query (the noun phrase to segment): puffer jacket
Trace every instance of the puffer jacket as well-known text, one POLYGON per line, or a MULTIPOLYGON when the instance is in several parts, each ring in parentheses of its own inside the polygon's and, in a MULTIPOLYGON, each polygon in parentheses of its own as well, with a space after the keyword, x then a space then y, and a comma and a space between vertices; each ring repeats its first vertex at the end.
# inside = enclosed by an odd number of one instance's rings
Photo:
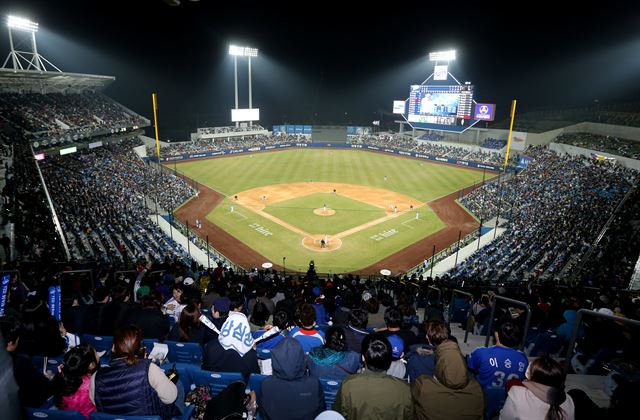
POLYGON ((435 378, 424 375, 420 376, 412 386, 412 394, 416 412, 416 419, 435 420, 482 420, 484 412, 484 397, 482 389, 479 384, 468 371, 464 358, 460 351, 458 344, 452 341, 447 340, 436 347, 435 358, 435 378))

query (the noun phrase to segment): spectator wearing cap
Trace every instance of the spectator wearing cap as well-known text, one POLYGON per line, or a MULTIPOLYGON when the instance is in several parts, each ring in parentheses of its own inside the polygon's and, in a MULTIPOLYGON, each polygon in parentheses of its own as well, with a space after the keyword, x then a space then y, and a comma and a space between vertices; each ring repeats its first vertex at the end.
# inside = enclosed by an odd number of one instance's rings
MULTIPOLYGON (((203 315, 208 318, 219 331, 222 327, 222 326, 227 319, 229 313, 230 307, 230 299, 225 296, 220 297, 213 302, 210 313, 203 315)), ((208 328, 205 328, 203 343, 207 343, 211 340, 217 337, 217 333, 208 328)))
POLYGON ((414 412, 409 385, 405 382, 386 373, 392 362, 392 348, 387 338, 377 332, 369 335, 363 340, 362 347, 363 373, 348 376, 342 383, 337 393, 333 409, 348 419, 401 419, 408 420, 414 418, 414 412))
POLYGON ((382 308, 377 298, 373 296, 370 292, 367 291, 362 294, 362 306, 368 313, 368 326, 375 329, 384 328, 385 325, 384 320, 384 312, 385 308, 382 308))
POLYGON ((349 321, 348 325, 345 329, 346 346, 348 350, 358 353, 360 353, 362 349, 362 340, 370 333, 367 330, 368 314, 366 310, 362 309, 354 309, 349 316, 349 321))
POLYGON ((300 310, 299 326, 291 330, 289 336, 299 341, 306 353, 308 353, 312 348, 322 346, 325 341, 323 332, 319 330, 315 329, 316 313, 312 305, 307 304, 303 304, 300 310))
POLYGON ((392 361, 390 367, 386 373, 397 378, 401 379, 405 379, 406 375, 406 367, 404 359, 403 361, 404 353, 403 351, 404 345, 402 338, 394 334, 387 337, 391 346, 392 352, 392 361))
POLYGON ((341 380, 348 375, 357 373, 360 368, 360 354, 347 350, 344 330, 340 327, 330 327, 326 334, 326 341, 323 346, 314 348, 309 352, 308 359, 308 365, 310 374, 315 377, 341 380))

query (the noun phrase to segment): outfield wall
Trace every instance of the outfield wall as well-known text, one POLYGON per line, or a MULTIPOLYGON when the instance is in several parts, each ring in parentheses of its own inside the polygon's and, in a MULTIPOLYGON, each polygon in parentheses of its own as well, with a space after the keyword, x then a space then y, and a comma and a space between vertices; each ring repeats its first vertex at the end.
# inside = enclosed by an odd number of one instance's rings
POLYGON ((420 153, 363 144, 333 143, 284 143, 284 144, 264 146, 258 146, 247 148, 240 148, 193 153, 164 157, 160 159, 160 163, 175 162, 184 160, 223 156, 291 148, 303 148, 307 147, 316 148, 349 149, 369 150, 379 152, 409 157, 444 163, 465 167, 490 170, 491 171, 500 171, 502 167, 477 162, 447 158, 420 153))

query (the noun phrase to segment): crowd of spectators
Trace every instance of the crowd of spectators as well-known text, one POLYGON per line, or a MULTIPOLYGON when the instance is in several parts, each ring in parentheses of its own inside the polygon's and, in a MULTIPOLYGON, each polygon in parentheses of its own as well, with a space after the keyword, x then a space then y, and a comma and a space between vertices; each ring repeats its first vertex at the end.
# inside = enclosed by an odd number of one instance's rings
MULTIPOLYGON (((58 324, 46 308, 46 288, 53 277, 36 286, 13 277, 6 315, 0 319, 0 327, 13 363, 13 373, 19 388, 6 387, 6 399, 17 398, 23 407, 40 407, 51 395, 58 409, 82 411, 85 416, 96 411, 120 415, 178 415, 184 408, 185 399, 195 405, 196 416, 222 409, 218 398, 209 403, 211 388, 191 387, 193 377, 203 371, 239 373, 245 383, 263 373, 262 381, 247 394, 263 418, 314 418, 326 410, 331 397, 332 409, 345 418, 489 418, 500 413, 501 418, 518 418, 528 412, 534 418, 544 418, 549 410, 561 410, 567 418, 580 418, 576 413, 591 406, 587 395, 577 390, 564 391, 566 372, 558 362, 527 347, 530 357, 517 349, 523 338, 534 347, 539 337, 556 336, 564 346, 574 325, 569 321, 580 307, 634 319, 640 319, 640 303, 619 289, 604 288, 592 290, 534 283, 509 288, 483 287, 471 281, 464 286, 475 298, 447 300, 451 289, 461 285, 450 277, 414 283, 405 278, 374 282, 351 275, 316 276, 315 271, 285 277, 269 269, 240 274, 223 268, 190 270, 180 265, 160 262, 143 265, 130 277, 116 277, 112 268, 96 276, 99 280, 93 289, 85 290, 74 287, 75 282, 63 283, 61 320, 58 324), (529 330, 525 332, 525 314, 512 304, 495 303, 495 345, 464 354, 447 325, 447 303, 457 314, 462 307, 470 308, 477 322, 486 318, 495 295, 528 302, 533 311, 529 330), (164 375, 171 376, 171 363, 145 359, 153 345, 143 349, 143 340, 195 345, 201 357, 180 368, 180 379, 172 384, 164 375), (87 334, 113 340, 105 354, 94 352, 87 334), (46 376, 42 374, 41 355, 63 361, 46 376), (327 380, 338 384, 335 400, 322 389, 327 380), (125 374, 130 379, 122 383, 108 380, 125 374), (489 395, 500 392, 499 404, 489 395)), ((623 361, 632 366, 637 360, 638 333, 612 321, 591 321, 581 329, 570 373, 602 374, 623 361)), ((619 391, 607 414, 623 413, 633 401, 634 382, 627 382, 628 370, 617 379, 619 391)), ((222 394, 231 405, 229 394, 236 386, 244 396, 245 385, 231 385, 222 394)), ((448 321, 470 325, 456 316, 448 321)))
POLYGON ((164 156, 173 156, 185 154, 213 151, 274 145, 286 143, 306 143, 311 142, 309 138, 303 135, 293 134, 283 134, 276 135, 255 135, 249 136, 208 139, 202 139, 191 141, 170 144, 161 148, 161 154, 164 156))
POLYGON ((0 93, 0 113, 12 122, 26 137, 41 143, 54 144, 81 138, 88 138, 95 134, 123 128, 146 125, 146 120, 136 114, 132 113, 101 93, 93 92, 89 93, 49 93, 45 94, 35 93, 0 93))
POLYGON ((481 151, 473 151, 462 147, 458 147, 450 145, 439 144, 435 142, 418 141, 410 136, 390 135, 386 135, 370 136, 360 136, 355 139, 355 143, 361 143, 381 147, 393 148, 452 159, 474 161, 494 165, 499 165, 503 163, 504 158, 501 154, 481 151))
POLYGON ((583 256, 619 202, 636 180, 636 173, 620 165, 598 161, 580 156, 559 155, 543 147, 531 147, 526 152, 532 159, 531 164, 521 174, 492 180, 463 198, 462 203, 481 220, 486 221, 498 215, 509 220, 503 235, 468 258, 452 276, 489 280, 493 282, 526 280, 528 276, 556 278, 583 256))
POLYGON ((556 142, 608 153, 633 159, 640 159, 640 142, 632 140, 622 139, 617 137, 593 134, 589 133, 569 133, 558 136, 554 141, 556 142))
POLYGON ((156 199, 162 208, 171 211, 195 193, 193 188, 171 173, 150 167, 131 148, 142 143, 137 138, 92 149, 85 149, 76 154, 50 157, 42 164, 43 174, 66 236, 70 251, 76 260, 109 261, 131 263, 142 259, 154 261, 162 260, 167 256, 184 256, 184 251, 163 233, 148 217, 150 212, 148 206, 156 199))
POLYGON ((445 137, 443 135, 435 133, 425 133, 415 138, 418 140, 437 141, 445 140, 444 139, 445 137))
POLYGON ((495 149, 499 150, 505 147, 507 142, 506 140, 502 139, 497 139, 489 137, 483 141, 483 143, 479 146, 483 148, 495 149))
POLYGON ((253 124, 249 126, 238 126, 212 127, 198 128, 197 133, 200 134, 211 134, 234 133, 240 133, 250 131, 257 131, 264 130, 264 127, 258 124, 253 124))

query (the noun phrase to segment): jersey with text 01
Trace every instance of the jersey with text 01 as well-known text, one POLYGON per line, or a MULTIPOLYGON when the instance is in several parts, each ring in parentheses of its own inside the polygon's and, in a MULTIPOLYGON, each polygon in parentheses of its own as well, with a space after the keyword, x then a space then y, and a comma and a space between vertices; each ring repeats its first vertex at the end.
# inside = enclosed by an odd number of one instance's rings
POLYGON ((469 368, 477 372, 476 379, 483 388, 494 387, 504 387, 507 381, 513 379, 524 380, 526 371, 528 366, 528 360, 525 354, 514 349, 498 346, 477 348, 470 356, 468 362, 469 368))

